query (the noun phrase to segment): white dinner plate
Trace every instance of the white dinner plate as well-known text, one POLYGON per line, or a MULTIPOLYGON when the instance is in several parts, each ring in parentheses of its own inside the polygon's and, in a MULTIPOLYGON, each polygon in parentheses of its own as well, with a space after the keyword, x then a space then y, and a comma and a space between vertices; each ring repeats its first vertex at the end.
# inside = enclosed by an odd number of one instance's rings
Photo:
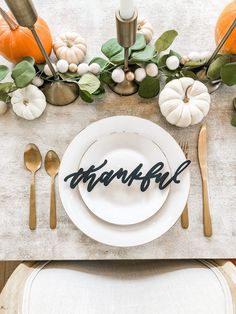
MULTIPOLYGON (((81 181, 79 185, 79 190, 82 198, 89 209, 98 217, 108 222, 121 225, 127 225, 141 222, 149 218, 159 210, 166 200, 169 190, 169 185, 165 190, 160 190, 157 185, 153 180, 145 193, 140 190, 141 181, 135 181, 129 186, 120 182, 122 180, 114 179, 109 185, 105 186, 101 183, 96 185, 93 190, 88 192, 88 182, 81 181)), ((144 137, 139 134, 123 132, 121 133, 115 133, 103 136, 90 146, 83 156, 79 168, 88 169, 92 164, 97 167, 107 160, 107 164, 96 172, 97 178, 105 171, 109 172, 113 169, 115 173, 120 169, 127 170, 129 175, 139 164, 143 164, 141 170, 144 176, 157 162, 162 162, 164 166, 161 172, 163 173, 170 172, 167 160, 160 148, 152 141, 144 137)))
POLYGON ((190 181, 189 170, 187 169, 179 176, 180 184, 171 184, 169 194, 166 201, 159 211, 150 218, 140 223, 127 226, 112 224, 108 223, 97 217, 88 209, 77 189, 71 189, 69 184, 63 180, 68 175, 76 171, 80 161, 85 151, 99 138, 108 134, 116 132, 120 132, 137 133, 155 142, 163 152, 167 159, 172 175, 184 160, 186 160, 184 155, 180 147, 170 134, 153 122, 140 118, 132 116, 116 116, 100 120, 91 124, 79 133, 73 140, 68 147, 62 159, 59 175, 59 192, 64 207, 67 213, 76 226, 88 236, 98 241, 108 245, 124 247, 135 246, 149 242, 161 236, 173 226, 180 216, 186 203, 189 191, 190 181))

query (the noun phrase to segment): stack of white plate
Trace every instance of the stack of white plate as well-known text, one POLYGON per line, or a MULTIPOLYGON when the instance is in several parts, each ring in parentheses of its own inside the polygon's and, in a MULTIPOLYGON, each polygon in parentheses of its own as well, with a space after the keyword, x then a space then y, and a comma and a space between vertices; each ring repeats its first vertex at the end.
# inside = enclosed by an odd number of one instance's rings
POLYGON ((170 172, 169 178, 174 174, 176 170, 185 159, 183 152, 173 137, 160 127, 152 122, 137 117, 125 116, 117 116, 98 121, 90 125, 78 134, 68 147, 62 159, 59 176, 59 187, 61 199, 65 209, 71 219, 79 229, 92 238, 98 241, 109 245, 125 247, 143 244, 153 240, 159 237, 171 228, 180 216, 186 203, 190 185, 189 170, 185 170, 179 177, 181 181, 179 184, 171 183, 165 190, 160 190, 154 180, 145 192, 140 191, 140 182, 136 181, 130 186, 122 184, 120 180, 114 180, 107 186, 98 183, 91 192, 87 192, 88 183, 81 182, 75 189, 71 189, 69 183, 64 181, 65 177, 72 173, 77 172, 79 168, 87 169, 92 165, 99 166, 107 159, 107 164, 97 172, 98 177, 103 171, 126 169, 129 173, 140 164, 144 165, 141 170, 144 174, 158 162, 163 162, 165 166, 161 173, 170 172))

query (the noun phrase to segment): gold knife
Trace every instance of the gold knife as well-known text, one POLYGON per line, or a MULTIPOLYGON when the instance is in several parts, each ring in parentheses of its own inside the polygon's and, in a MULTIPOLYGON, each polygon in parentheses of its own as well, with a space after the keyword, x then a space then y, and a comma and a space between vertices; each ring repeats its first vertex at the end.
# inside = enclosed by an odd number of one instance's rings
POLYGON ((198 155, 201 174, 202 181, 203 197, 203 216, 204 234, 207 238, 212 236, 212 226, 210 210, 209 205, 209 199, 208 184, 207 163, 207 129, 205 123, 201 128, 199 135, 198 142, 198 155))

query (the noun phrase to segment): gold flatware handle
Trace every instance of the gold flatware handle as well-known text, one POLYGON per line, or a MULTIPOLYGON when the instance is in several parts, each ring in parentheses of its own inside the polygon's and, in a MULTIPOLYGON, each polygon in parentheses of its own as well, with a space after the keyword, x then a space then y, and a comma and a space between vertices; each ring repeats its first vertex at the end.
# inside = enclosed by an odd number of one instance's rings
POLYGON ((51 229, 55 229, 57 224, 56 211, 56 205, 55 188, 55 179, 56 178, 52 177, 51 186, 51 190, 50 207, 50 227, 51 229))
POLYGON ((31 183, 30 188, 30 201, 29 218, 29 227, 31 230, 35 230, 36 228, 36 208, 35 191, 35 173, 32 173, 31 183))
POLYGON ((204 231, 204 235, 207 237, 211 237, 212 235, 212 226, 210 210, 209 206, 209 202, 208 185, 207 180, 202 180, 203 190, 203 217, 204 231))
POLYGON ((188 204, 186 204, 181 216, 181 222, 182 228, 187 229, 189 227, 189 223, 188 208, 188 204))

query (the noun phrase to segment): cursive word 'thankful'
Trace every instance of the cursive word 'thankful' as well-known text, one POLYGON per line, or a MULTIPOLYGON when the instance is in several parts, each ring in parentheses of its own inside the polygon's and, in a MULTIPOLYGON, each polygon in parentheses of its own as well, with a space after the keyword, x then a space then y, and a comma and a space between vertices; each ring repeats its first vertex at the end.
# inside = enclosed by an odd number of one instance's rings
POLYGON ((134 181, 140 181, 140 191, 145 192, 148 188, 152 180, 154 180, 156 184, 160 184, 158 186, 160 190, 164 189, 172 182, 178 184, 180 183, 179 176, 190 164, 192 162, 189 160, 184 161, 176 170, 173 176, 169 178, 170 172, 162 172, 164 166, 164 162, 157 162, 150 170, 143 174, 141 170, 142 170, 143 164, 141 163, 131 172, 129 174, 128 170, 121 168, 117 171, 112 170, 103 172, 98 176, 96 172, 102 169, 106 165, 108 161, 104 160, 102 164, 96 167, 95 165, 90 166, 86 171, 81 167, 78 171, 68 175, 64 179, 65 182, 71 179, 70 186, 73 190, 80 182, 87 183, 87 191, 90 192, 94 189, 97 184, 100 183, 107 187, 114 179, 120 180, 124 184, 131 186, 134 181))

